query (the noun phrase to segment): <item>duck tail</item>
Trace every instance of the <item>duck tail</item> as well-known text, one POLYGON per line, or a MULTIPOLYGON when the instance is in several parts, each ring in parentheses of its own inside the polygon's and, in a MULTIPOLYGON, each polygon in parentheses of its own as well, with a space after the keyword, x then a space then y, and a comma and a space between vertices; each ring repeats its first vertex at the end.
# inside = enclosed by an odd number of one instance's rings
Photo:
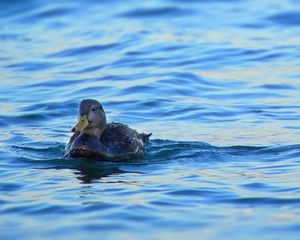
POLYGON ((145 134, 147 133, 143 133, 139 134, 140 138, 144 141, 142 142, 146 142, 150 140, 149 139, 152 134, 153 133, 145 134))

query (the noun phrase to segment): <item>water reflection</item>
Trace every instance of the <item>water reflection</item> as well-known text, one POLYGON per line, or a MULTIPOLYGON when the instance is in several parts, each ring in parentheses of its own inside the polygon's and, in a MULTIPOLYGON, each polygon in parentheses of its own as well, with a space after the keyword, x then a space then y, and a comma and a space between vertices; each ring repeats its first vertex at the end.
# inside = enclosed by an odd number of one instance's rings
POLYGON ((299 0, 187 0, 119 1, 80 0, 76 1, 2 0, 0 4, 0 72, 0 160, 0 191, 1 239, 80 239, 100 237, 111 239, 179 239, 201 235, 204 239, 254 239, 295 239, 299 234, 299 144, 300 124, 299 71, 299 0), (78 104, 82 98, 94 98, 103 103, 110 121, 124 122, 140 131, 153 132, 153 138, 147 147, 145 159, 138 163, 98 163, 64 158, 64 147, 70 136, 69 130, 75 122, 78 104))
POLYGON ((76 176, 76 178, 80 180, 82 184, 95 183, 99 183, 102 178, 104 178, 108 177, 112 175, 117 175, 127 173, 126 171, 120 170, 118 166, 116 164, 112 164, 108 163, 108 164, 96 162, 97 161, 78 160, 74 160, 75 169, 74 173, 76 176))

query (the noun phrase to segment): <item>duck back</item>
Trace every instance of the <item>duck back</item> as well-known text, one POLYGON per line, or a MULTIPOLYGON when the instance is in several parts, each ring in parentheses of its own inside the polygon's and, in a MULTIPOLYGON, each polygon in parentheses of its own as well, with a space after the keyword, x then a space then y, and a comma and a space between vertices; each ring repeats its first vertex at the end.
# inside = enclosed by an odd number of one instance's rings
POLYGON ((121 123, 111 123, 106 126, 104 131, 101 136, 101 141, 106 148, 107 152, 112 155, 122 157, 128 155, 133 155, 137 157, 143 156, 144 152, 144 140, 142 136, 135 130, 130 128, 126 125, 121 123))
POLYGON ((137 159, 143 157, 144 153, 144 143, 149 140, 150 134, 139 133, 135 130, 130 128, 126 125, 121 123, 111 123, 106 125, 106 127, 99 139, 95 137, 80 133, 75 133, 71 138, 67 147, 67 156, 84 158, 93 159, 101 161, 107 161, 128 160, 137 159))

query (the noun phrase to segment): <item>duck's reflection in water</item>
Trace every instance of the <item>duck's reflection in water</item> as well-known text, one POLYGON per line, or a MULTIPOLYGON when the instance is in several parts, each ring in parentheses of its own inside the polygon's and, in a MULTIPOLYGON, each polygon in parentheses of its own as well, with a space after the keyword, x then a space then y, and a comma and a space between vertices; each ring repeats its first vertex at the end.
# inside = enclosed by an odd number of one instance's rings
POLYGON ((127 171, 120 170, 118 164, 108 163, 103 163, 95 161, 89 160, 88 161, 84 160, 76 160, 75 166, 74 169, 77 169, 73 172, 76 174, 76 178, 80 180, 82 184, 86 184, 95 182, 99 182, 99 180, 103 178, 108 177, 111 175, 117 175, 127 173, 127 171))

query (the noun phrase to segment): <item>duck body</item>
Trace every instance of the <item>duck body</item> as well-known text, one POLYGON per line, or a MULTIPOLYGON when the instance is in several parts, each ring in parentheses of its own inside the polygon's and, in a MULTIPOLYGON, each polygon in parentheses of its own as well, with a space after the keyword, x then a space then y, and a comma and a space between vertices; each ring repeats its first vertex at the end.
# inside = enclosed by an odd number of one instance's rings
POLYGON ((138 133, 136 130, 132 129, 126 125, 121 123, 112 123, 106 124, 106 118, 103 122, 104 111, 100 103, 94 100, 88 100, 90 99, 81 101, 81 105, 92 102, 95 105, 100 104, 100 110, 102 118, 102 124, 94 124, 91 116, 87 115, 86 119, 81 115, 79 118, 79 122, 72 130, 76 132, 72 136, 66 148, 67 156, 75 158, 83 158, 92 159, 100 161, 111 161, 130 160, 142 158, 144 155, 144 144, 148 141, 151 134, 138 133), (86 127, 81 128, 78 124, 82 124, 86 127), (87 127, 93 124, 97 127, 87 127), (84 119, 89 122, 84 124, 84 119))

